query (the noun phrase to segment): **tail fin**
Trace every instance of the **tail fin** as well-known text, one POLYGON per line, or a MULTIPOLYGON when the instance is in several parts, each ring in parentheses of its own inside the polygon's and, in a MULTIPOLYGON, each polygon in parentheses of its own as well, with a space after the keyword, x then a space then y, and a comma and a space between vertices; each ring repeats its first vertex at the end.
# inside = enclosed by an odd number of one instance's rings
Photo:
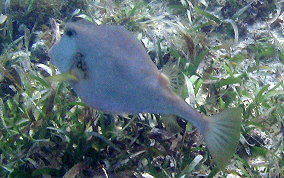
POLYGON ((236 150, 236 148, 238 144, 240 136, 241 122, 242 115, 240 114, 242 113, 240 108, 232 108, 224 111, 211 117, 209 124, 208 130, 204 132, 204 136, 206 144, 216 164, 219 169, 223 169, 228 163, 231 157, 232 157, 236 150))

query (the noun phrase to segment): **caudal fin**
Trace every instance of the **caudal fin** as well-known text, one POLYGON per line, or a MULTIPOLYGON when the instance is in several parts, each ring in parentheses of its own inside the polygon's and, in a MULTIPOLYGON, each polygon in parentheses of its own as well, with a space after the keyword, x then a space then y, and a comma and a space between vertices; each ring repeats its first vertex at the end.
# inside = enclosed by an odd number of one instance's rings
POLYGON ((241 122, 242 115, 240 114, 242 113, 240 108, 232 108, 224 111, 218 114, 212 116, 210 120, 208 129, 204 134, 205 141, 213 158, 214 161, 219 169, 223 169, 228 163, 231 157, 232 157, 236 150, 236 148, 238 144, 240 136, 241 122))

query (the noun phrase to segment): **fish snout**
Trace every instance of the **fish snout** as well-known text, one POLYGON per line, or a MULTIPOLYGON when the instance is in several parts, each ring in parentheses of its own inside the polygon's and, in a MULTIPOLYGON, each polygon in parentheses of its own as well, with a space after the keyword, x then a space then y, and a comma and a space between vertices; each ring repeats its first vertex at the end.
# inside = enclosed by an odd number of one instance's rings
POLYGON ((54 63, 55 56, 54 53, 55 50, 54 49, 56 45, 55 43, 48 51, 48 56, 50 59, 51 63, 55 64, 54 63))

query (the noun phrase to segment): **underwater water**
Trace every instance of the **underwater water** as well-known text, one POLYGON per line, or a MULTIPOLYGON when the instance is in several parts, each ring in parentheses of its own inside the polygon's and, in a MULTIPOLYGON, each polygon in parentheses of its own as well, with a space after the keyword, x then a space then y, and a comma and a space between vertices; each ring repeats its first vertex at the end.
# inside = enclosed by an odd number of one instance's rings
POLYGON ((0 2, 0 116, 0 177, 28 177, 32 176, 49 177, 190 177, 212 176, 223 177, 280 177, 283 173, 283 152, 284 86, 283 81, 284 75, 283 1, 206 1, 166 0, 162 1, 152 0, 88 0, 32 1, 28 0, 16 1, 5 0, 0 2), (239 107, 242 113, 238 113, 242 118, 241 134, 236 152, 224 170, 218 170, 210 154, 202 136, 195 126, 179 117, 169 115, 145 113, 129 115, 116 115, 89 107, 63 77, 51 78, 60 72, 51 62, 47 52, 63 34, 65 23, 82 19, 98 24, 120 25, 126 28, 139 41, 157 68, 168 76, 171 89, 197 111, 207 116, 211 116, 230 108, 239 107))

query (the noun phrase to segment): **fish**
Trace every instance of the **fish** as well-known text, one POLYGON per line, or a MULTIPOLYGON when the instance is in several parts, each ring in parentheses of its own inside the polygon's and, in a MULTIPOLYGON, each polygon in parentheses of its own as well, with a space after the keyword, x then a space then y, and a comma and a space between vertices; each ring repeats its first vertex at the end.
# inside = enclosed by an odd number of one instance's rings
POLYGON ((132 115, 140 113, 147 113, 167 115, 175 115, 193 124, 203 136, 210 153, 216 165, 220 169, 224 169, 235 152, 239 141, 240 135, 242 112, 241 108, 229 108, 215 115, 209 117, 198 112, 173 91, 170 86, 170 81, 166 74, 159 70, 147 53, 143 45, 137 40, 133 34, 124 27, 119 25, 109 25, 105 24, 99 25, 83 20, 66 23, 64 33, 61 38, 49 49, 48 54, 52 63, 57 67, 63 76, 57 78, 69 78, 68 80, 75 93, 88 105, 95 109, 108 113, 123 115, 128 114, 132 115))

